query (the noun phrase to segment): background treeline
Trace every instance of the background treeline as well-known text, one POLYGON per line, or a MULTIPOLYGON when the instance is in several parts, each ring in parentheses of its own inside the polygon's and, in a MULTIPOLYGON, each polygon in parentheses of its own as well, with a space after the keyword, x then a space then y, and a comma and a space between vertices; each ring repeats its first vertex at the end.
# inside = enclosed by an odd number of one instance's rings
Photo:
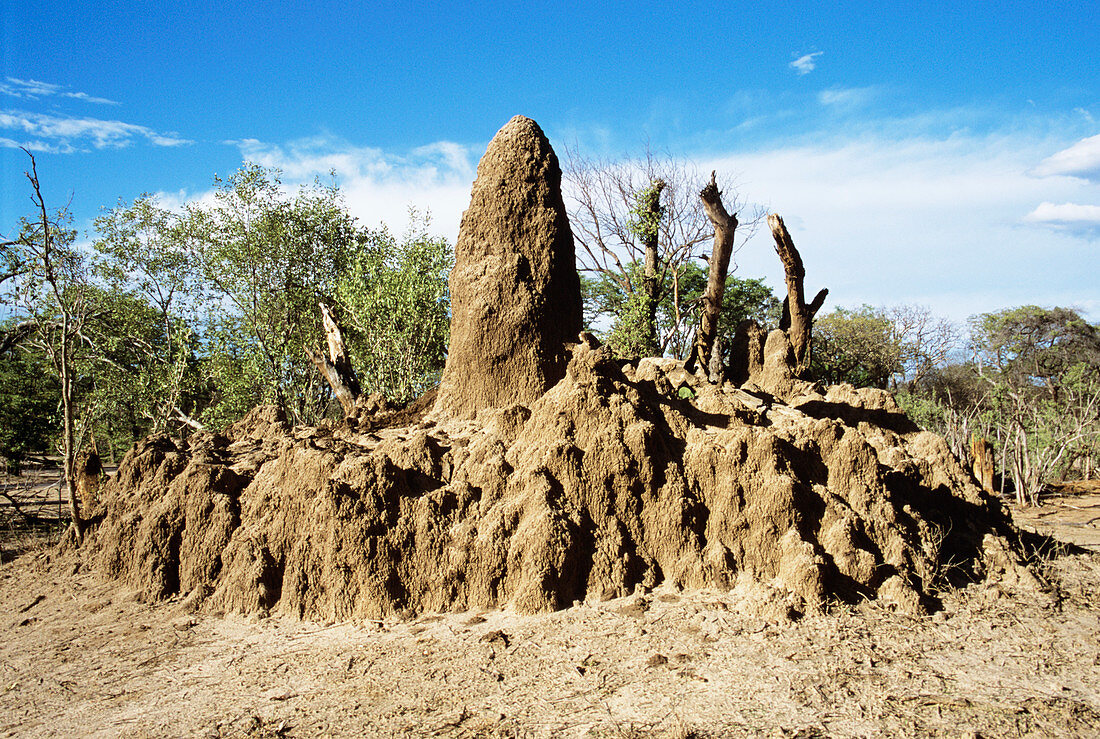
POLYGON ((318 184, 287 194, 276 172, 249 165, 217 185, 212 197, 172 212, 150 195, 110 210, 96 220, 90 243, 78 244, 64 212, 43 212, 23 220, 18 237, 5 244, 2 291, 3 341, 0 345, 0 455, 17 464, 28 453, 52 451, 62 430, 61 359, 70 363, 76 444, 96 446, 102 459, 114 458, 147 433, 225 426, 260 403, 275 403, 296 423, 315 423, 329 411, 330 392, 303 349, 323 346, 319 302, 329 305, 343 326, 365 387, 398 401, 415 397, 438 380, 450 327, 447 277, 453 258, 449 243, 428 234, 428 220, 413 212, 404 236, 359 225, 348 212, 337 188, 318 184), (52 239, 45 248, 43 220, 52 239))
MULTIPOLYGON (((75 444, 95 446, 107 461, 148 433, 225 426, 259 403, 275 403, 295 422, 310 423, 339 412, 304 348, 321 348, 323 337, 318 302, 330 305, 345 334, 364 393, 380 393, 397 402, 408 401, 437 384, 450 329, 447 279, 454 255, 447 241, 428 235, 428 220, 413 212, 404 236, 362 226, 349 214, 337 187, 318 184, 288 193, 275 172, 248 164, 199 202, 171 211, 149 195, 118 206, 97 219, 90 241, 78 243, 64 212, 47 211, 44 204, 22 223, 17 238, 5 242, 0 277, 0 455, 9 461, 60 448, 67 381, 75 444), (45 249, 43 224, 52 227, 53 243, 45 249)), ((820 312, 814 322, 811 379, 890 389, 915 422, 946 437, 957 455, 967 461, 974 433, 992 441, 1003 475, 998 481, 1023 501, 1033 500, 1047 480, 1092 475, 1100 441, 1100 329, 1071 309, 1028 306, 979 315, 961 328, 917 305, 820 312)), ((686 359, 692 347, 706 280, 706 252, 713 234, 698 200, 699 177, 675 162, 648 157, 639 163, 592 163, 574 156, 566 174, 587 325, 621 356, 661 355, 686 359)), ((761 279, 728 277, 716 346, 728 353, 735 328, 746 319, 770 329, 778 324, 782 303, 761 279)), ((741 217, 739 244, 753 231, 761 216, 731 198, 741 217)))
POLYGON ((1019 503, 1034 503, 1044 485, 1052 480, 1093 478, 1100 453, 1100 326, 1086 322, 1075 309, 1028 306, 975 315, 962 329, 916 305, 877 310, 866 306, 856 311, 838 309, 815 320, 813 373, 819 380, 892 389, 901 406, 918 425, 945 436, 956 455, 969 463, 974 435, 992 442, 998 467, 1002 472, 995 482, 1003 492, 1013 491, 1019 503))

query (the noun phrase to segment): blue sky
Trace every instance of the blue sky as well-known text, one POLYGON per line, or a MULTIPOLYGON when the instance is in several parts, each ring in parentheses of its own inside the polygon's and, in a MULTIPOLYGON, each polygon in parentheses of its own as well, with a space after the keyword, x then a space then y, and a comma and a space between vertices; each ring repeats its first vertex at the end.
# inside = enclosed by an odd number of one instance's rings
MULTIPOLYGON (((409 204, 432 211, 436 230, 454 238, 479 156, 494 132, 517 112, 537 119, 560 153, 569 145, 590 156, 638 155, 647 145, 690 159, 703 171, 718 167, 737 179, 742 197, 783 214, 807 263, 809 290, 827 284, 832 305, 920 303, 954 319, 1022 303, 1077 306, 1100 321, 1100 121, 1100 28, 1093 3, 911 3, 901 11, 885 3, 608 3, 602 4, 486 3, 450 8, 429 4, 266 3, 259 11, 220 4, 28 2, 0 1, 0 230, 8 234, 28 208, 23 145, 35 151, 47 196, 56 206, 67 202, 84 230, 103 207, 153 191, 172 204, 204 196, 216 174, 229 174, 247 159, 282 168, 290 184, 336 169, 350 207, 368 224, 388 222, 400 231, 409 204)), ((738 253, 739 273, 782 285, 779 264, 767 240, 757 236, 738 253)))

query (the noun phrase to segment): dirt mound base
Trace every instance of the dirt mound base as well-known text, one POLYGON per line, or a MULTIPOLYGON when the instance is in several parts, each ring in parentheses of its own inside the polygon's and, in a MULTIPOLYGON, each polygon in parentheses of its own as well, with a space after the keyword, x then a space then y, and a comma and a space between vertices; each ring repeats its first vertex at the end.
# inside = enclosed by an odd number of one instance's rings
POLYGON ((565 377, 534 403, 480 411, 475 420, 425 421, 406 428, 289 428, 273 409, 260 409, 222 434, 201 433, 184 446, 160 435, 134 446, 105 490, 88 546, 96 566, 155 600, 182 593, 207 610, 242 612, 278 611, 312 619, 375 618, 394 613, 510 606, 525 613, 560 608, 579 600, 608 598, 666 582, 687 588, 756 587, 768 603, 795 612, 878 595, 913 613, 934 605, 937 589, 954 582, 997 576, 1008 583, 1036 584, 1016 554, 1013 529, 998 501, 983 493, 938 436, 916 430, 884 392, 790 382, 782 398, 698 381, 672 360, 614 361, 603 347, 575 344, 565 377))

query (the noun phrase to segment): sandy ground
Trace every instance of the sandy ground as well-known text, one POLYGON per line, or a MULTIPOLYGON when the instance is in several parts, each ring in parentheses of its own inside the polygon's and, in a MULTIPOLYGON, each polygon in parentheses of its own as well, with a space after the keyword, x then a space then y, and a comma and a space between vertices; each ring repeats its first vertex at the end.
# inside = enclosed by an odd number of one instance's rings
MULTIPOLYGON (((1039 564, 1053 585, 1052 592, 1013 596, 978 586, 946 594, 942 612, 915 620, 871 603, 792 621, 756 616, 748 594, 658 591, 534 616, 495 612, 430 615, 407 621, 323 625, 278 617, 255 619, 192 614, 182 601, 151 605, 85 571, 76 555, 59 555, 54 548, 29 545, 0 568, 0 736, 483 736, 705 737, 734 736, 1100 736, 1100 553, 1059 556, 1039 564)), ((1087 546, 1097 524, 1076 521, 1100 501, 1068 496, 1054 513, 1030 510, 1017 518, 1022 525, 1049 529, 1087 546)))
POLYGON ((1078 483, 1082 493, 1045 496, 1039 506, 1013 510, 1014 519, 1017 525, 1033 531, 1100 552, 1100 480, 1088 485, 1078 483))

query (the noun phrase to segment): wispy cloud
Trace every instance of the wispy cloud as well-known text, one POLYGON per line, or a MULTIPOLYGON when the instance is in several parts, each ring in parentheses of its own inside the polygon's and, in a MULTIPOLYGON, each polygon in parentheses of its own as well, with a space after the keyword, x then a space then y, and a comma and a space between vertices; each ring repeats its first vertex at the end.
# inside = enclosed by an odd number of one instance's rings
POLYGON ((407 222, 409 208, 414 207, 423 212, 431 209, 433 231, 454 240, 462 213, 468 203, 471 184, 475 173, 474 154, 469 148, 453 142, 435 142, 402 154, 395 154, 371 147, 356 146, 335 137, 325 135, 297 140, 282 145, 267 143, 254 139, 226 142, 237 146, 245 160, 282 170, 284 183, 288 185, 307 183, 319 177, 324 180, 334 173, 350 212, 367 225, 387 224, 394 231, 402 231, 407 222))
POLYGON ((55 96, 75 99, 95 104, 118 105, 116 101, 90 95, 84 92, 76 92, 70 91, 60 85, 33 80, 24 80, 8 77, 0 85, 0 93, 12 97, 36 100, 46 97, 55 96))
POLYGON ((789 67, 795 70, 799 76, 812 72, 816 67, 816 58, 822 55, 824 52, 817 51, 804 55, 789 63, 789 67))
POLYGON ((5 137, 0 137, 0 147, 5 148, 22 148, 34 153, 70 153, 70 150, 63 150, 56 146, 40 141, 33 140, 29 141, 17 141, 13 139, 5 137))
POLYGON ((874 95, 874 87, 862 87, 860 88, 832 88, 820 91, 817 96, 819 104, 840 109, 849 109, 862 106, 869 102, 874 95))
POLYGON ((1059 175, 1078 177, 1094 182, 1100 182, 1100 134, 1079 141, 1068 148, 1049 156, 1033 168, 1032 174, 1041 177, 1059 175))
POLYGON ((146 127, 115 120, 108 120, 86 117, 69 117, 15 110, 0 111, 0 129, 18 132, 29 138, 19 142, 11 137, 0 139, 0 145, 7 147, 22 146, 31 150, 58 153, 71 153, 83 150, 88 145, 96 149, 120 148, 128 146, 136 139, 143 139, 155 146, 170 147, 193 143, 172 133, 161 133, 146 127))

